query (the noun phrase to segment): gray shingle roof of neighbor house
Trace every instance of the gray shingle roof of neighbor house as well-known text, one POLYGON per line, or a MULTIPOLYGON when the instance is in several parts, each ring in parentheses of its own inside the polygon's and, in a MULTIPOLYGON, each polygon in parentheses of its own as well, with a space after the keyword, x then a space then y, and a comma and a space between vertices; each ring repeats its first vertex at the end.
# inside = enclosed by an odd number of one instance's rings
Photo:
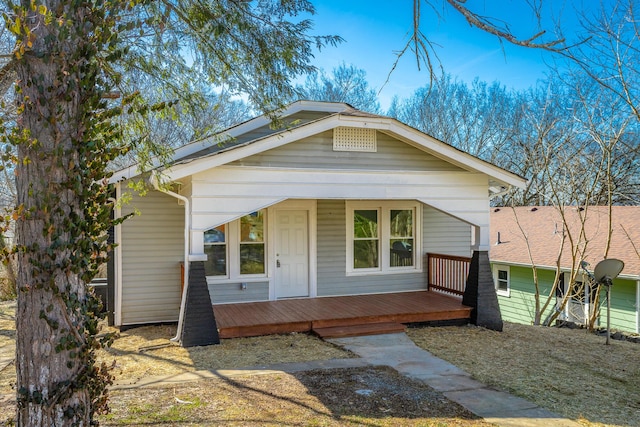
MULTIPOLYGON (((487 174, 491 179, 491 186, 499 187, 504 184, 524 187, 525 179, 511 172, 469 154, 459 149, 408 126, 392 118, 360 111, 347 104, 310 101, 298 101, 287 107, 281 117, 281 127, 274 129, 270 128, 271 119, 263 115, 236 125, 210 137, 190 143, 177 149, 166 171, 170 172, 185 165, 201 163, 203 167, 208 167, 204 164, 214 156, 225 155, 232 152, 241 152, 249 147, 263 147, 269 149, 280 143, 285 144, 291 139, 304 137, 305 133, 320 132, 326 127, 331 128, 339 126, 360 126, 379 130, 420 148, 451 163, 468 170, 487 174)), ((137 164, 115 173, 110 182, 133 177, 138 175, 137 164)), ((189 172, 199 167, 195 166, 188 169, 189 172)))
MULTIPOLYGON (((522 265, 532 265, 531 259, 536 266, 555 268, 560 254, 561 269, 570 269, 572 264, 570 236, 574 243, 573 247, 585 248, 582 255, 576 258, 576 267, 583 260, 590 264, 589 269, 593 270, 598 262, 605 258, 609 225, 609 206, 588 206, 584 207, 568 206, 564 208, 565 221, 563 222, 560 209, 552 206, 512 207, 492 208, 491 215, 491 239, 490 258, 492 262, 522 265), (565 235, 563 250, 559 253, 565 235)), ((626 264, 620 276, 640 279, 640 206, 611 206, 611 239, 607 257, 620 259, 626 264)))

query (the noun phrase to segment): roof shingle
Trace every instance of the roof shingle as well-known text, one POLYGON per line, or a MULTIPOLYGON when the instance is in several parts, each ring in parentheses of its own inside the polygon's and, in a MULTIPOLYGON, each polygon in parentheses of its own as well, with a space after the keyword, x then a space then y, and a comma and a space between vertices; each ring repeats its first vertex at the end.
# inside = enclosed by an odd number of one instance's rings
MULTIPOLYGON (((583 208, 573 206, 564 208, 565 221, 563 221, 560 209, 552 206, 539 206, 537 207, 493 208, 491 214, 491 240, 490 257, 492 262, 531 265, 531 258, 536 266, 555 268, 559 255, 563 270, 579 266, 580 260, 588 261, 591 271, 598 262, 605 258, 609 220, 609 206, 590 206, 583 208), (571 254, 571 246, 580 250, 574 264, 571 254), (560 254, 563 233, 565 237, 562 253, 560 254)), ((611 218, 612 233, 607 258, 621 259, 625 264, 622 276, 640 276, 640 206, 613 206, 611 218)))

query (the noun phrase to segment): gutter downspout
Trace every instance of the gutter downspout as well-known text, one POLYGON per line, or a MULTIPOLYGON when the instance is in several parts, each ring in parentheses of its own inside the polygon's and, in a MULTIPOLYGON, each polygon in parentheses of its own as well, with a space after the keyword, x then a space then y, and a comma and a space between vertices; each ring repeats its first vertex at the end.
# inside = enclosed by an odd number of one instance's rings
POLYGON ((185 213, 184 224, 184 286, 181 297, 181 302, 176 336, 170 339, 170 341, 179 342, 183 326, 184 312, 185 312, 187 291, 189 284, 189 265, 190 243, 190 203, 188 198, 166 189, 160 188, 159 183, 159 179, 154 170, 149 179, 154 188, 157 190, 184 202, 184 209, 185 213))
POLYGON ((489 195, 489 200, 494 199, 492 198, 503 196, 503 195, 508 193, 512 188, 514 186, 510 185, 506 185, 508 186, 503 190, 489 195))

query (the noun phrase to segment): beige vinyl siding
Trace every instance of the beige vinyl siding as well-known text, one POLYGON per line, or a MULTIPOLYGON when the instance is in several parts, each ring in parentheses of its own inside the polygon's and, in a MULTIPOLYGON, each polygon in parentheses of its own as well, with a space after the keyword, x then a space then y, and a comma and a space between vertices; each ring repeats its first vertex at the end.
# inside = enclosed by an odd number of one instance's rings
POLYGON ((381 132, 377 132, 377 152, 361 152, 333 151, 333 129, 272 150, 231 163, 236 166, 280 167, 343 169, 421 171, 460 171, 461 169, 436 157, 389 136, 381 132))
POLYGON ((121 244, 119 248, 122 254, 122 297, 121 313, 123 325, 169 321, 178 321, 181 298, 181 283, 180 264, 184 256, 184 207, 179 205, 176 199, 160 192, 150 191, 143 198, 134 194, 131 201, 122 208, 123 216, 137 209, 141 215, 135 215, 124 222, 121 226, 121 244))
POLYGON ((217 304, 263 301, 269 300, 269 284, 268 280, 263 282, 246 282, 246 290, 241 289, 242 282, 234 283, 222 283, 210 284, 208 285, 212 303, 217 304))
MULTIPOLYGON (((375 274, 359 276, 346 276, 346 232, 345 201, 318 200, 318 296, 344 295, 374 293, 395 292, 426 289, 426 280, 423 272, 417 272, 390 274, 375 274)), ((468 257, 470 250, 470 225, 447 216, 427 206, 423 206, 423 249, 428 246, 431 250, 454 255, 464 254, 468 257), (434 230, 433 224, 440 228, 434 230)))

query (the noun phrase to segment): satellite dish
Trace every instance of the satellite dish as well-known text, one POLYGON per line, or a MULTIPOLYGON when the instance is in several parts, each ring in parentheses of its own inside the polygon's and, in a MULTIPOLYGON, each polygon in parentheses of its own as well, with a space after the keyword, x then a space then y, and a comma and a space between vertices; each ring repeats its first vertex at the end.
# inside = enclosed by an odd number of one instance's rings
POLYGON ((611 302, 610 294, 611 290, 612 280, 620 274, 624 267, 624 262, 617 259, 605 259, 597 264, 594 270, 594 276, 597 283, 605 286, 607 297, 607 324, 606 345, 609 345, 610 341, 610 324, 611 302))
POLYGON ((610 284, 611 280, 612 280, 620 274, 624 267, 624 262, 620 260, 616 259, 605 259, 597 264, 594 270, 594 274, 595 278, 598 283, 606 284, 610 284))

